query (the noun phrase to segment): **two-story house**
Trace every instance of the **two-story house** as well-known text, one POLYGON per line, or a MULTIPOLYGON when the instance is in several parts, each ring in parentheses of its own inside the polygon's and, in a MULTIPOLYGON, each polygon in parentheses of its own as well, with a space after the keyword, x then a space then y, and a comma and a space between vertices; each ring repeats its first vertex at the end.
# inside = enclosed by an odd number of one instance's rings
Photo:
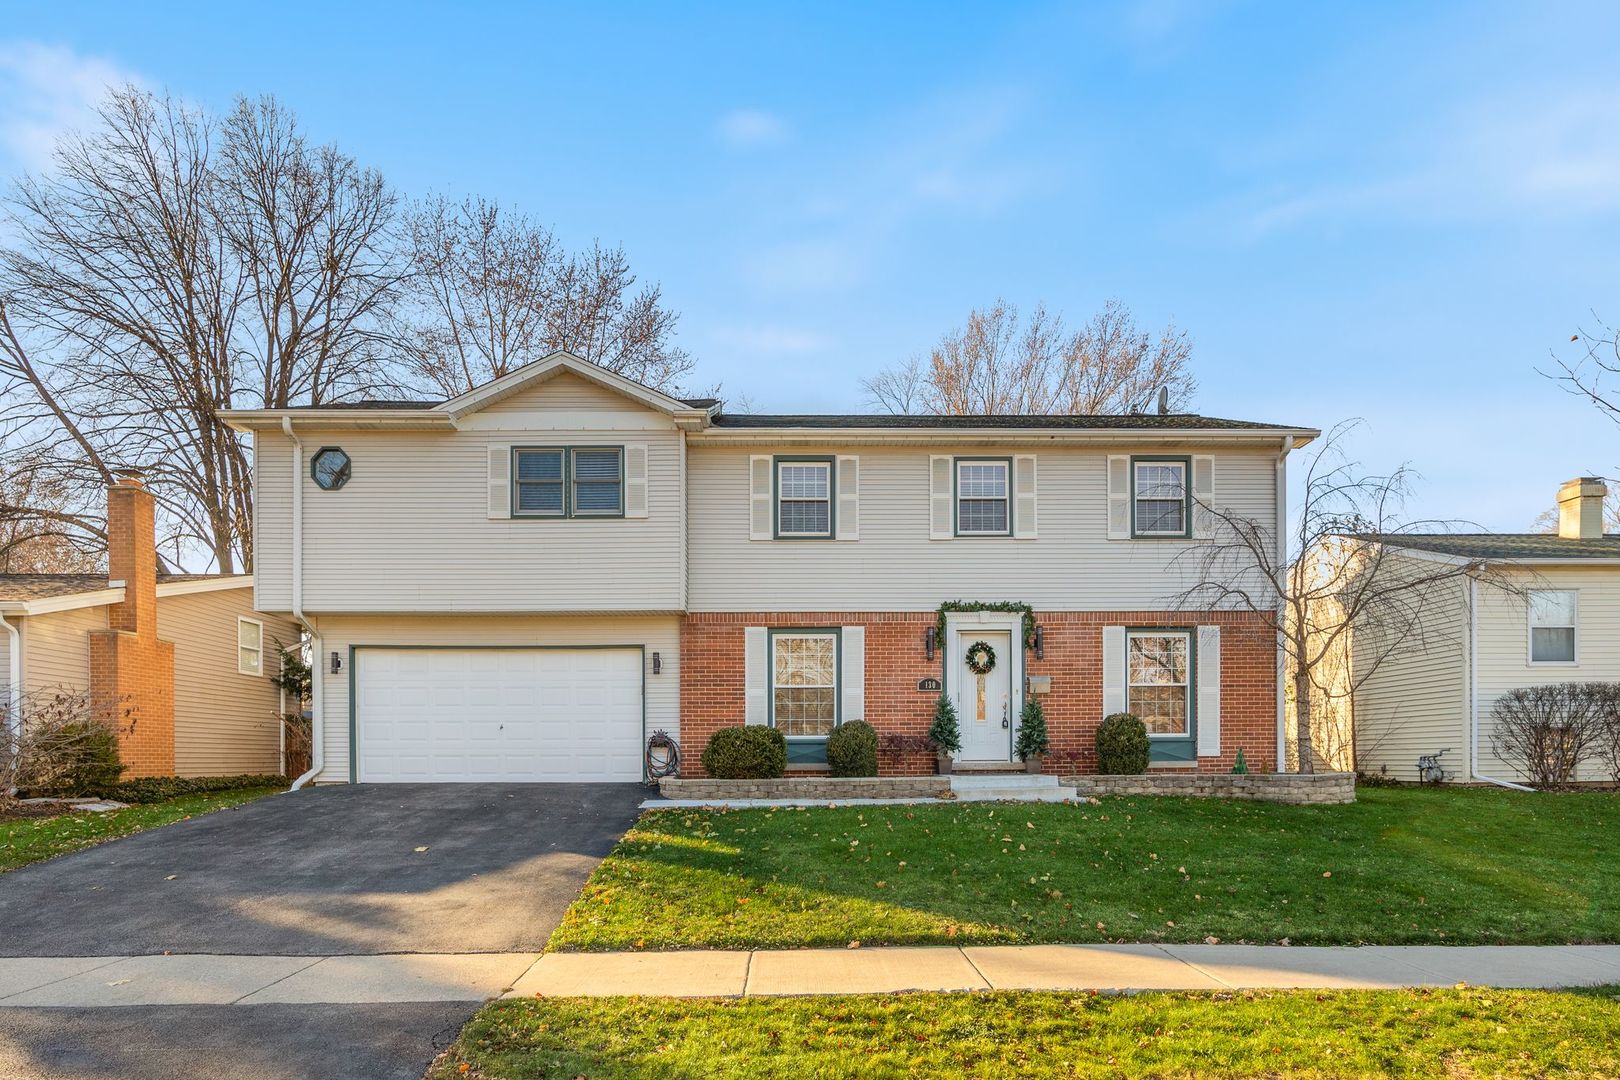
MULTIPOLYGON (((1187 415, 1038 417, 726 415, 715 401, 677 399, 560 353, 446 402, 390 402, 225 414, 255 440, 257 606, 303 620, 320 655, 315 701, 318 782, 640 780, 647 734, 663 728, 682 742, 685 775, 701 775, 700 750, 723 725, 773 724, 788 738, 792 767, 816 770, 835 726, 864 718, 881 733, 923 735, 941 689, 955 699, 963 723, 963 764, 1009 764, 1025 695, 1042 694, 1058 770, 1086 769, 1100 718, 1129 709, 1149 725, 1156 767, 1229 771, 1240 748, 1256 770, 1274 768, 1281 740, 1277 641, 1266 616, 1168 607, 1199 570, 1194 551, 1216 505, 1282 529, 1287 455, 1317 431, 1187 415)), ((884 772, 932 771, 926 750, 885 751, 884 772)))

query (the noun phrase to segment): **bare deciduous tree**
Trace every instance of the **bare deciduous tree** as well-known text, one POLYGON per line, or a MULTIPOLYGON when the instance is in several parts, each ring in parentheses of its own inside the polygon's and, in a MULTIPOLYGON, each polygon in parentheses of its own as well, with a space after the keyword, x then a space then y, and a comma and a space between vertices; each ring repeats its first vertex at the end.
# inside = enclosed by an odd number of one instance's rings
POLYGON ((1587 399, 1616 424, 1620 424, 1620 399, 1616 395, 1613 384, 1620 375, 1620 329, 1606 324, 1594 313, 1597 329, 1590 331, 1583 328, 1573 333, 1569 341, 1582 351, 1573 361, 1554 352, 1551 359, 1554 370, 1541 373, 1562 384, 1568 392, 1587 399))
POLYGON ((1610 690, 1609 685, 1569 682, 1516 688, 1500 696, 1492 705, 1492 750, 1499 759, 1518 763, 1530 784, 1541 789, 1563 787, 1575 780, 1578 767, 1599 739, 1610 690))
POLYGON ((15 798, 18 789, 74 795, 84 794, 86 789, 116 783, 123 769, 118 756, 118 737, 134 728, 133 710, 122 701, 98 706, 89 692, 62 686, 52 686, 0 699, 0 809, 15 798))
POLYGON ((1286 660, 1292 698, 1300 772, 1315 770, 1313 708, 1324 700, 1348 700, 1391 657, 1428 648, 1446 633, 1439 621, 1425 617, 1470 577, 1517 595, 1525 589, 1507 564, 1463 559, 1430 560, 1403 558, 1400 547, 1378 540, 1455 529, 1457 522, 1405 519, 1402 510, 1415 473, 1406 465, 1385 474, 1366 473, 1344 454, 1344 442, 1355 421, 1338 424, 1321 441, 1305 466, 1303 498, 1285 544, 1280 544, 1275 523, 1254 520, 1228 508, 1200 503, 1194 510, 1204 519, 1208 539, 1187 550, 1195 582, 1173 600, 1179 608, 1254 612, 1272 620, 1286 660), (1354 638, 1354 663, 1345 661, 1351 634, 1354 638))
POLYGON ((70 488, 51 464, 20 455, 0 452, 0 573, 92 573, 99 568, 98 550, 106 541, 98 522, 85 521, 73 511, 70 488))
POLYGON ((650 386, 668 390, 694 366, 690 356, 672 343, 677 315, 663 305, 657 284, 640 288, 622 249, 594 246, 582 252, 567 252, 548 228, 481 198, 455 203, 436 197, 413 207, 406 218, 411 271, 410 307, 402 312, 403 333, 414 375, 451 397, 559 350, 566 350, 650 386))
POLYGON ((871 403, 894 414, 1002 415, 1122 413, 1147 406, 1161 390, 1167 391, 1172 412, 1186 408, 1196 387, 1191 371, 1191 341, 1172 325, 1156 338, 1137 327, 1130 311, 1113 300, 1077 331, 1067 330, 1061 316, 1037 306, 1026 321, 1007 301, 999 300, 988 309, 971 311, 965 325, 944 335, 926 358, 913 358, 863 381, 871 403))
POLYGON ((51 173, 21 179, 8 203, 7 219, 16 240, 0 254, 0 370, 9 382, 1 435, 17 450, 55 465, 88 520, 115 463, 142 465, 175 547, 202 547, 221 571, 251 567, 251 467, 245 444, 216 417, 218 409, 316 402, 370 388, 387 378, 379 326, 398 276, 386 259, 394 200, 380 179, 333 149, 310 147, 291 116, 270 99, 240 102, 224 123, 175 100, 127 86, 109 95, 95 130, 59 139, 51 173))

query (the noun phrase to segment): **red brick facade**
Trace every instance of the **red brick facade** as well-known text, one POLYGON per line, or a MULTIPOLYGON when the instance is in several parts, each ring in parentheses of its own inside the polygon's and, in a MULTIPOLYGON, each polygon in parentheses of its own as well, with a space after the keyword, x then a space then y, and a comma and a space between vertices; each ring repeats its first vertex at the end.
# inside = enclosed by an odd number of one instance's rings
MULTIPOLYGON (((1042 695, 1052 749, 1048 772, 1090 772, 1095 770, 1095 731, 1102 718, 1102 628, 1107 625, 1221 626, 1221 755, 1196 760, 1200 772, 1229 772, 1241 748, 1252 771, 1274 771, 1276 763, 1276 640, 1268 619, 1243 612, 1036 612, 1043 636, 1043 659, 1025 651, 1025 674, 1051 676, 1051 692, 1042 695)), ((936 624, 935 612, 838 612, 792 613, 693 613, 682 620, 680 664, 682 775, 703 776, 700 754, 715 729, 744 723, 745 627, 865 626, 865 717, 881 734, 926 735, 937 694, 917 691, 918 680, 942 675, 940 651, 930 662, 924 652, 925 632, 936 624)), ((880 754, 881 774, 922 774, 934 771, 932 756, 924 752, 880 754)))
POLYGON ((124 600, 108 608, 108 629, 89 634, 90 686, 92 705, 100 716, 116 717, 126 778, 175 775, 174 645, 158 638, 154 501, 139 479, 130 475, 108 490, 107 524, 110 580, 124 582, 124 600))

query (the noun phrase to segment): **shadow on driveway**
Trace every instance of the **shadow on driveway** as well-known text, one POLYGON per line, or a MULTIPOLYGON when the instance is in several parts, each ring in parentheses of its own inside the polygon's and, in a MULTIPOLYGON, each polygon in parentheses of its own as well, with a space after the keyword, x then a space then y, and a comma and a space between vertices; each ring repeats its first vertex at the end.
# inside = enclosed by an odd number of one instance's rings
POLYGON ((528 784, 520 785, 339 785, 275 795, 0 875, 0 956, 136 955, 166 952, 281 955, 539 951, 594 867, 633 822, 647 789, 635 784, 528 784))

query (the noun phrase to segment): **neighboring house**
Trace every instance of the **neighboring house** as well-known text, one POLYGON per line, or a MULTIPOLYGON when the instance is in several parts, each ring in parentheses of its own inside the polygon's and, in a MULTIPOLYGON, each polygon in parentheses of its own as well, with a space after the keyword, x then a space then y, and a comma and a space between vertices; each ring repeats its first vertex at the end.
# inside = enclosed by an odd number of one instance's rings
MULTIPOLYGON (((1423 566, 1438 561, 1477 566, 1490 572, 1449 578, 1424 598, 1412 646, 1394 651, 1380 664, 1372 665, 1362 629, 1352 626, 1347 668, 1339 674, 1340 687, 1356 686, 1353 693, 1329 705, 1323 726, 1354 734, 1357 770, 1415 782, 1419 757, 1445 751, 1440 761, 1449 782, 1522 781, 1522 765, 1498 758, 1492 751, 1492 704, 1514 688, 1561 682, 1620 680, 1620 535, 1603 534, 1604 483, 1593 477, 1567 481, 1558 492, 1559 521, 1556 533, 1384 535, 1361 538, 1385 546, 1384 572, 1421 574, 1423 566), (1511 589, 1491 585, 1490 579, 1513 583, 1511 589), (1358 662, 1369 674, 1356 675, 1358 662)), ((1594 781, 1610 779, 1594 762, 1577 779, 1594 781)))
MULTIPOLYGON (((1282 512, 1286 455, 1316 431, 1185 415, 986 417, 725 415, 714 400, 677 400, 567 354, 555 354, 451 400, 225 412, 226 420, 255 438, 255 605, 303 619, 317 638, 317 781, 639 780, 646 734, 663 728, 681 740, 685 775, 701 775, 700 751, 718 727, 773 724, 787 736, 794 768, 824 768, 826 735, 839 724, 864 718, 884 734, 924 735, 941 683, 963 715, 963 765, 1009 765, 1025 694, 1042 694, 1058 769, 1093 768, 1095 728, 1105 714, 1130 708, 1151 724, 1156 767, 1229 771, 1240 748, 1256 770, 1272 768, 1280 747, 1277 640, 1265 616, 1169 609, 1166 600, 1193 582, 1209 502, 1275 525, 1282 512), (932 636, 945 601, 1028 602, 1039 634, 1026 643, 1018 610, 947 613, 942 646, 932 636), (990 643, 998 661, 979 674, 964 659, 977 641, 990 643)), ((885 773, 933 771, 932 755, 916 747, 882 753, 885 773)))
POLYGON ((249 575, 159 575, 155 548, 153 500, 136 473, 127 473, 107 492, 108 575, 0 574, 0 697, 23 699, 61 689, 88 694, 99 712, 120 714, 120 742, 127 778, 272 773, 281 771, 281 694, 272 678, 280 664, 278 646, 298 643, 298 625, 287 618, 254 611, 249 575))

